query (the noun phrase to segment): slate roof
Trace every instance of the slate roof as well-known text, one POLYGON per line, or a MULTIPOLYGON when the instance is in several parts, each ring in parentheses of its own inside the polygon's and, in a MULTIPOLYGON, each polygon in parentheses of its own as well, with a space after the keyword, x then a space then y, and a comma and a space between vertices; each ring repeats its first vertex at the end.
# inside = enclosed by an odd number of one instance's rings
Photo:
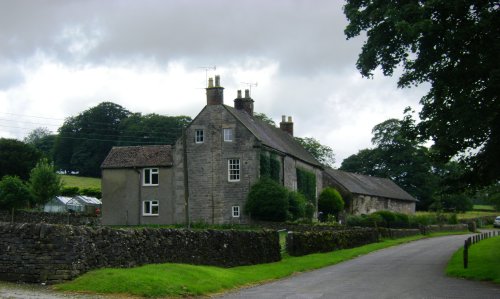
POLYGON ((417 200, 401 188, 390 179, 362 175, 328 168, 324 171, 346 189, 352 193, 389 198, 410 201, 417 201, 417 200))
POLYGON ((110 168, 122 168, 145 167, 173 166, 172 149, 171 145, 152 145, 150 146, 135 146, 113 147, 101 165, 101 168, 105 169, 110 168))
POLYGON ((279 129, 251 116, 243 110, 238 110, 230 106, 224 105, 225 108, 233 115, 264 145, 294 157, 315 166, 321 167, 321 164, 308 152, 291 136, 287 133, 279 129))

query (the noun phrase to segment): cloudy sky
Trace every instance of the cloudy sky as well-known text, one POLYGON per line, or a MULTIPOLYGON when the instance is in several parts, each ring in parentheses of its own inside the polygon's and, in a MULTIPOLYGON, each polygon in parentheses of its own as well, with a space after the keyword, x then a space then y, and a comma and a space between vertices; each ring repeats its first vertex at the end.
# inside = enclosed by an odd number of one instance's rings
POLYGON ((278 123, 282 115, 292 116, 295 124, 295 136, 313 137, 334 149, 338 167, 343 159, 363 148, 371 147, 371 130, 373 126, 389 118, 401 118, 405 107, 410 106, 419 111, 418 101, 425 92, 425 88, 396 89, 396 78, 387 78, 376 72, 374 79, 362 78, 354 65, 364 41, 362 37, 347 41, 343 33, 347 22, 342 11, 343 1, 329 0, 303 1, 257 0, 245 1, 223 0, 218 1, 196 0, 175 1, 157 0, 20 1, 0 0, 0 137, 22 139, 35 127, 45 127, 55 132, 67 116, 73 116, 104 101, 112 101, 133 112, 196 116, 206 103, 204 87, 206 76, 220 75, 225 91, 225 103, 232 105, 238 89, 249 88, 243 83, 258 83, 251 89, 256 111, 265 113, 278 123), (216 70, 203 68, 215 66, 216 70))

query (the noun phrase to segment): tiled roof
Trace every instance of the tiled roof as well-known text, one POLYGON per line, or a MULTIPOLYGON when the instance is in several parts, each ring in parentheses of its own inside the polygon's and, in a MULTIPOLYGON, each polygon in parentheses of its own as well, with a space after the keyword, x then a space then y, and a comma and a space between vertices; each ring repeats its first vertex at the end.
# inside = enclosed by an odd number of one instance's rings
POLYGON ((151 146, 135 146, 113 147, 101 165, 102 169, 111 168, 120 168, 166 166, 173 166, 172 149, 170 145, 153 145, 151 146))
POLYGON ((244 111, 236 109, 232 107, 224 105, 224 107, 240 121, 262 144, 294 157, 315 166, 321 167, 321 164, 308 152, 291 136, 287 133, 279 129, 251 116, 244 111))
POLYGON ((417 201, 417 200, 401 188, 390 179, 362 175, 328 168, 324 171, 346 189, 352 193, 389 198, 410 201, 417 201))

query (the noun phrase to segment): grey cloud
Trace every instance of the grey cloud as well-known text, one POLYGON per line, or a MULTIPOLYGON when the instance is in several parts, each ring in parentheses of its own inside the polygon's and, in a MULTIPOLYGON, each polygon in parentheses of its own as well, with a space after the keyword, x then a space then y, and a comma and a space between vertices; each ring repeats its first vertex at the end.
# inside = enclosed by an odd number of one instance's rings
POLYGON ((221 1, 162 1, 158 0, 136 1, 94 1, 5 1, 0 3, 0 40, 3 45, 0 54, 16 59, 31 55, 38 50, 72 64, 83 59, 87 62, 101 63, 110 60, 141 58, 153 59, 163 63, 173 60, 184 59, 193 65, 214 61, 221 65, 238 60, 242 57, 266 57, 280 62, 281 70, 285 73, 306 73, 336 70, 352 66, 360 46, 360 41, 346 42, 343 33, 346 22, 341 9, 342 1, 221 1), (60 37, 69 31, 76 30, 75 40, 60 37), (87 46, 81 54, 75 53, 79 46, 87 46), (75 43, 86 39, 87 44, 75 43))

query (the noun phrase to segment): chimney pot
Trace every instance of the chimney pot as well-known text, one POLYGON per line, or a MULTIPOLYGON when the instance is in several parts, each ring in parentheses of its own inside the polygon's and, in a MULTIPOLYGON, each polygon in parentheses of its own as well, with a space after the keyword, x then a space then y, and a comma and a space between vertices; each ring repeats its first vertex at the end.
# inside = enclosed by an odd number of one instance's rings
POLYGON ((288 116, 288 122, 291 123, 292 121, 292 117, 290 116, 288 116))
POLYGON ((245 89, 245 98, 250 98, 250 94, 249 89, 245 89))
POLYGON ((218 76, 215 76, 215 86, 212 78, 209 78, 209 83, 207 89, 206 87, 207 105, 219 105, 223 104, 223 92, 224 88, 220 86, 220 76, 216 75, 218 76))
POLYGON ((293 137, 294 129, 294 125, 292 121, 292 117, 290 116, 288 116, 288 121, 286 121, 286 116, 284 115, 282 115, 282 120, 280 123, 280 129, 293 137))
POLYGON ((242 98, 242 94, 241 90, 238 90, 237 93, 237 98, 240 99, 242 98))
POLYGON ((212 88, 213 86, 213 78, 209 78, 208 85, 209 88, 212 88))
POLYGON ((215 87, 220 87, 220 77, 221 76, 217 75, 215 77, 215 87))
POLYGON ((282 115, 282 121, 283 123, 286 122, 286 116, 284 115, 282 115))

